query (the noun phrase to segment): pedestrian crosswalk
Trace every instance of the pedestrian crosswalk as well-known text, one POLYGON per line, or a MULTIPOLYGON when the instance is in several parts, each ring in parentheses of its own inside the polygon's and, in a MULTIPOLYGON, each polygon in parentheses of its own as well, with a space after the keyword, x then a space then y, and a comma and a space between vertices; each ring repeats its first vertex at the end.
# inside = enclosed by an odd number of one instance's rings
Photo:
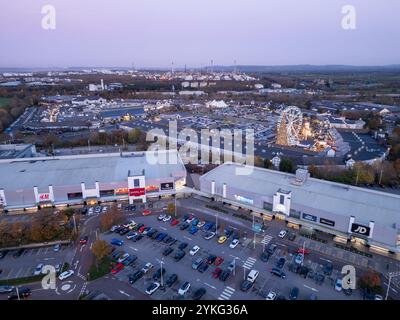
POLYGON ((229 300, 234 293, 235 291, 235 289, 228 286, 223 290, 223 291, 219 297, 218 300, 229 300))
POLYGON ((262 241, 261 242, 262 244, 266 245, 270 244, 269 243, 273 238, 273 237, 269 235, 265 235, 262 241))
POLYGON ((244 261, 243 267, 247 269, 251 269, 257 260, 254 258, 250 257, 249 256, 245 262, 244 261))

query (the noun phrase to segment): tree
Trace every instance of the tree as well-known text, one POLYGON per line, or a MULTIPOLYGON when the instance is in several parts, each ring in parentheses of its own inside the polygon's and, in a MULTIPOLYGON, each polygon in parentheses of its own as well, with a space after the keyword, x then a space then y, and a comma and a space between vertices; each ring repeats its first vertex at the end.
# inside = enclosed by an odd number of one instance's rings
POLYGON ((289 159, 282 159, 279 165, 279 169, 281 172, 285 172, 292 173, 294 172, 294 166, 291 160, 289 159))
POLYGON ((102 215, 100 219, 100 227, 102 231, 104 231, 108 230, 114 225, 118 224, 122 221, 123 217, 121 212, 115 207, 117 206, 112 206, 109 211, 102 215))
POLYGON ((128 142, 132 144, 134 144, 138 143, 142 133, 140 129, 135 128, 131 130, 130 130, 128 134, 128 142))
POLYGON ((359 287, 362 289, 368 289, 375 293, 379 293, 381 289, 381 280, 380 276, 376 271, 370 270, 365 273, 359 280, 359 287))
POLYGON ((169 215, 173 215, 175 212, 175 204, 171 202, 169 204, 168 202, 167 208, 167 212, 169 215))
POLYGON ((92 253, 93 253, 95 257, 97 262, 102 260, 105 257, 111 253, 111 247, 105 240, 101 240, 97 239, 99 240, 95 240, 92 247, 92 253))

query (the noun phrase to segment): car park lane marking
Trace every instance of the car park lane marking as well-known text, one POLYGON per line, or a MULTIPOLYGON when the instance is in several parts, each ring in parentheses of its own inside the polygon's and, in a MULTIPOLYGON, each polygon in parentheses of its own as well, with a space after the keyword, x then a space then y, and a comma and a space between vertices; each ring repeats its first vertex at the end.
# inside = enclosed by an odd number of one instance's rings
POLYGON ((262 241, 260 242, 266 245, 270 244, 269 243, 273 238, 273 237, 269 235, 265 235, 262 241))
POLYGON ((306 285, 303 286, 315 292, 318 292, 318 290, 314 288, 310 287, 306 285))
POLYGON ((206 285, 211 288, 215 290, 218 289, 216 287, 211 285, 207 283, 203 283, 206 285))
POLYGON ((321 260, 331 263, 332 261, 328 259, 320 257, 320 261, 321 260))
POLYGON ((185 236, 184 237, 184 238, 190 241, 192 241, 192 238, 185 236))
POLYGON ((166 228, 161 226, 160 229, 161 229, 165 231, 168 229, 166 228))
POLYGON ((140 251, 136 248, 131 246, 129 248, 136 251, 140 251))
POLYGON ((250 257, 249 256, 245 262, 244 261, 243 267, 247 269, 251 269, 257 260, 254 258, 250 257))
POLYGON ((129 297, 131 296, 127 293, 121 290, 119 290, 120 293, 129 297))

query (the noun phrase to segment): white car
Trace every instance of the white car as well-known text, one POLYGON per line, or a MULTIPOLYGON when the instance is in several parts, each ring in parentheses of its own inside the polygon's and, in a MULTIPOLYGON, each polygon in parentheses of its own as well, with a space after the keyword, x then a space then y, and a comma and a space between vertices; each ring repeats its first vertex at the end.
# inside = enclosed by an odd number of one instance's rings
POLYGON ((125 253, 118 258, 118 263, 122 263, 123 262, 130 256, 129 253, 125 253))
POLYGON ((44 264, 40 263, 42 264, 38 264, 35 269, 33 273, 35 276, 40 275, 42 272, 42 270, 44 266, 44 264))
POLYGON ((190 224, 195 218, 196 217, 192 216, 190 217, 185 221, 190 224))
POLYGON ((60 274, 58 278, 60 279, 58 280, 62 280, 61 281, 66 279, 73 275, 74 273, 74 271, 73 270, 69 270, 67 271, 66 271, 60 274))
POLYGON ((179 288, 178 293, 180 295, 185 295, 189 290, 191 286, 189 282, 186 282, 179 288))
POLYGON ((206 222, 203 220, 204 221, 200 221, 197 226, 199 228, 200 228, 204 226, 206 222))
POLYGON ((259 274, 259 271, 258 271, 254 269, 252 269, 249 273, 247 277, 247 281, 250 281, 248 282, 254 283, 257 278, 259 274))
POLYGON ((107 212, 108 209, 105 205, 103 208, 102 206, 102 211, 103 213, 107 212))
POLYGON ((161 221, 167 216, 164 214, 160 214, 157 219, 160 221, 161 221))
POLYGON ((149 261, 142 269, 143 273, 146 273, 153 268, 153 263, 152 265, 149 261))
POLYGON ((337 279, 335 283, 335 290, 339 292, 342 291, 342 281, 341 279, 337 279))
POLYGON ((113 232, 118 228, 120 227, 117 225, 115 225, 111 227, 110 231, 113 232))
POLYGON ((286 236, 287 232, 286 230, 282 230, 280 231, 278 236, 281 238, 284 238, 286 236))
POLYGON ((213 238, 216 234, 215 232, 211 232, 207 233, 204 237, 204 239, 209 240, 213 238))
POLYGON ((375 295, 374 301, 375 300, 383 300, 383 297, 380 295, 375 295))
POLYGON ((196 245, 197 246, 195 246, 190 250, 189 254, 192 256, 194 256, 200 249, 200 247, 196 245))
POLYGON ((300 254, 297 255, 295 259, 295 263, 300 265, 301 264, 302 264, 304 259, 304 255, 300 253, 300 254))
POLYGON ((266 299, 267 300, 275 300, 277 294, 275 292, 271 291, 270 291, 267 296, 266 299))
POLYGON ((233 249, 239 244, 239 240, 238 239, 234 239, 230 244, 229 246, 232 250, 233 249))
POLYGON ((163 222, 167 222, 171 220, 171 216, 170 215, 166 215, 163 220, 163 222))
POLYGON ((145 290, 146 294, 150 295, 154 293, 160 286, 160 283, 156 282, 154 282, 145 290))
POLYGON ((92 207, 90 207, 88 211, 88 214, 93 214, 94 212, 94 208, 92 207))

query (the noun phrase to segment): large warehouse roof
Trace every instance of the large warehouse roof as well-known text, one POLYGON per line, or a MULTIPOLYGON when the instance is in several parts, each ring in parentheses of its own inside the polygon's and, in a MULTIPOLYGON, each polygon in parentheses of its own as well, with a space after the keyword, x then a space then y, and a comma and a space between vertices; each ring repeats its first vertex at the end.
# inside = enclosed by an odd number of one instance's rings
MULTIPOLYGON (((170 156, 178 161, 175 163, 161 165, 149 163, 146 156, 147 153, 133 153, 125 154, 121 157, 120 153, 104 154, 100 154, 38 158, 32 158, 5 160, 0 160, 0 188, 7 190, 13 190, 31 188, 33 186, 42 187, 66 185, 76 185, 82 182, 93 184, 97 181, 101 183, 104 182, 114 182, 127 180, 129 170, 132 175, 140 174, 144 170, 146 179, 161 178, 168 178, 180 173, 185 170, 178 153, 171 151, 170 156)), ((157 152, 152 154, 157 157, 157 152)))
POLYGON ((260 196, 272 196, 280 189, 292 191, 292 203, 296 208, 296 205, 325 211, 340 215, 350 216, 352 215, 361 220, 373 221, 377 221, 390 227, 395 223, 400 227, 400 196, 393 194, 346 185, 312 178, 308 178, 303 185, 299 185, 293 184, 294 175, 266 169, 255 168, 250 175, 236 175, 235 169, 239 166, 238 164, 226 163, 205 174, 201 178, 209 181, 213 180, 223 183, 241 190, 254 193, 260 196))

